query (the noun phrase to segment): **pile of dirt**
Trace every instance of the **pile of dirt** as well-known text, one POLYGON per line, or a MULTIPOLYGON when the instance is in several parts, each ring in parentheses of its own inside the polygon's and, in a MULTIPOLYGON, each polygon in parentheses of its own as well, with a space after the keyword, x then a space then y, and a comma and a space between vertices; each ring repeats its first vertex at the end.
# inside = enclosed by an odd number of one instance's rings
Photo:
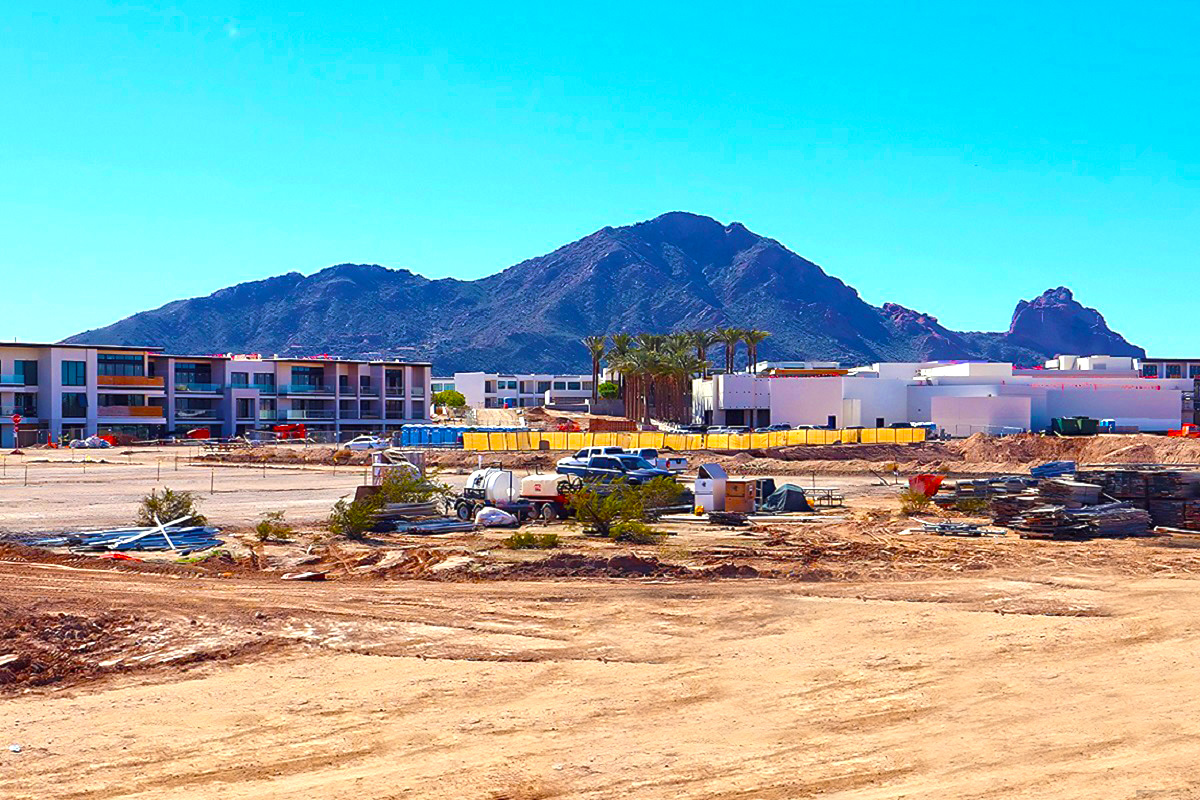
POLYGON ((118 667, 105 665, 106 656, 117 653, 130 641, 138 638, 140 625, 137 619, 129 615, 107 614, 96 617, 86 617, 70 614, 24 614, 10 611, 0 622, 0 691, 12 691, 55 683, 91 678, 118 667))

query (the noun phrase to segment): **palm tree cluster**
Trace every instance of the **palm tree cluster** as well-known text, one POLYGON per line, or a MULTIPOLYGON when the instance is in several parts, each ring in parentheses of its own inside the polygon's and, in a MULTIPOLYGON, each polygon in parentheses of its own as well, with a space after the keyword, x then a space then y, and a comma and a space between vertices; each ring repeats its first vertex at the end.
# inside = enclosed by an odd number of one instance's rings
POLYGON ((638 334, 618 333, 607 336, 590 336, 583 339, 592 361, 592 398, 596 401, 602 360, 616 374, 627 417, 649 424, 652 412, 661 419, 686 423, 691 417, 690 389, 693 377, 707 377, 710 369, 708 350, 719 343, 724 349, 726 373, 734 372, 737 346, 745 342, 747 349, 747 362, 753 372, 758 366, 757 347, 771 333, 752 329, 725 328, 713 331, 697 330, 667 334, 638 334))

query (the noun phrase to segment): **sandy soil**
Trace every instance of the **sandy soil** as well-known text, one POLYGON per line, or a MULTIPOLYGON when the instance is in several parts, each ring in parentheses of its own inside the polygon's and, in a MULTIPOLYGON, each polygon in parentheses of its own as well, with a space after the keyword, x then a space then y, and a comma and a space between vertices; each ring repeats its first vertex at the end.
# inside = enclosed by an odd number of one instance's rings
POLYGON ((1197 796, 1193 743, 1200 732, 1200 702, 1188 681, 1200 650, 1195 631, 1200 598, 1195 581, 1159 578, 1118 581, 1107 575, 1000 574, 875 584, 800 584, 774 581, 307 584, 249 580, 203 580, 0 564, 0 594, 6 604, 41 613, 105 613, 152 621, 156 635, 130 651, 144 668, 58 691, 38 689, 0 703, 0 729, 22 752, 0 752, 0 796, 8 798, 552 798, 896 798, 1113 798, 1197 796), (171 667, 171 655, 225 648, 227 659, 171 667))
MULTIPOLYGON (((505 550, 501 531, 434 537, 377 536, 365 543, 323 542, 314 528, 293 542, 258 546, 230 539, 234 556, 202 565, 119 562, 0 546, 0 798, 479 798, 483 800, 549 798, 1179 798, 1200 797, 1194 766, 1200 714, 1192 667, 1200 656, 1200 535, 1083 543, 1028 541, 1009 534, 967 540, 914 534, 894 509, 896 487, 849 473, 838 478, 851 507, 810 521, 731 529, 686 522, 663 525, 674 534, 661 544, 633 547, 592 539, 557 524, 563 546, 551 553, 505 550), (286 583, 279 574, 304 562, 330 573, 326 583, 286 583)), ((361 479, 361 468, 157 464, 160 455, 107 453, 105 465, 30 462, 30 486, 24 486, 24 463, 9 458, 0 475, 0 525, 10 530, 126 522, 141 492, 160 483, 199 490, 214 523, 236 527, 270 508, 287 508, 290 518, 317 520, 361 479)))

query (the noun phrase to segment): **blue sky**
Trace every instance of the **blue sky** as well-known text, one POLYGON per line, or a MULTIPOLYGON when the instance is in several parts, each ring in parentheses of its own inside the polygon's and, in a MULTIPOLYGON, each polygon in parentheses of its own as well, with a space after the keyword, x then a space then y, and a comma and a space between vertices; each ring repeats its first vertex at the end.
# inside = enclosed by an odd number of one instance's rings
POLYGON ((371 262, 437 276, 480 277, 609 225, 628 224, 672 209, 704 213, 773 237, 854 286, 873 304, 892 301, 932 313, 953 329, 1004 329, 1017 300, 1065 283, 1128 338, 1161 355, 1200 353, 1188 311, 1173 312, 1172 294, 1193 292, 1200 227, 1200 3, 788 4, 786 10, 709 3, 587 4, 228 3, 217 1, 162 5, 60 1, 51 13, 13 7, 0 20, 0 187, 0 264, 8 278, 0 338, 55 339, 179 298, 293 270, 309 273, 338 262, 371 262))

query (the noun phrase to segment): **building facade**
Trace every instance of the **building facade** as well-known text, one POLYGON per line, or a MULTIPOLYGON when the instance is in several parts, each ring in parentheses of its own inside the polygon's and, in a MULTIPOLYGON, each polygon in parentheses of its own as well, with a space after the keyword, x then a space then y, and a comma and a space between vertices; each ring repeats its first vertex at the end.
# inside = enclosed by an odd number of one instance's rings
POLYGON ((452 383, 454 388, 463 394, 468 406, 474 408, 521 408, 541 406, 583 406, 592 396, 592 375, 516 374, 474 372, 457 372, 452 379, 439 379, 443 384, 452 383))
POLYGON ((1100 356, 1061 356, 1036 369, 1020 369, 1008 363, 954 362, 884 363, 849 370, 844 376, 808 376, 720 375, 693 383, 693 416, 699 424, 758 427, 776 423, 825 427, 884 427, 895 424, 931 423, 940 431, 956 437, 979 432, 996 433, 1048 430, 1054 417, 1084 416, 1114 420, 1118 427, 1160 432, 1178 427, 1185 414, 1185 394, 1193 389, 1191 380, 1144 378, 1137 359, 1100 356))
POLYGON ((13 446, 13 414, 20 415, 21 444, 86 437, 95 433, 128 435, 138 439, 155 439, 207 427, 213 437, 226 437, 285 424, 304 424, 307 430, 339 438, 360 433, 388 431, 406 423, 429 422, 430 363, 418 362, 269 358, 248 355, 200 356, 171 355, 151 347, 111 347, 53 344, 0 344, 0 446, 13 446))

